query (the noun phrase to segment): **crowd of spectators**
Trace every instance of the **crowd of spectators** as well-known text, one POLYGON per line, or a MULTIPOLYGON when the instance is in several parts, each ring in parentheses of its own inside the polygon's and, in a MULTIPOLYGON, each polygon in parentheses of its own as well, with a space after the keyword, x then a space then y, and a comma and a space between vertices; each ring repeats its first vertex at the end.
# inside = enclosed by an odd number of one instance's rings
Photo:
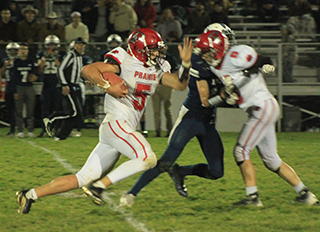
MULTIPOLYGON (((107 37, 112 34, 117 34, 121 36, 123 41, 125 41, 130 32, 137 28, 142 27, 152 28, 158 31, 166 41, 181 41, 183 34, 198 34, 209 24, 213 22, 220 22, 229 25, 230 7, 235 7, 232 0, 187 0, 182 2, 177 0, 159 0, 159 7, 156 8, 151 0, 83 0, 71 1, 69 14, 68 18, 53 11, 45 15, 44 11, 39 14, 39 9, 30 5, 20 7, 16 1, 10 0, 1 4, 0 39, 1 52, 0 57, 3 57, 5 44, 12 41, 27 42, 30 47, 30 56, 35 55, 37 46, 33 45, 42 42, 47 35, 53 34, 59 37, 61 43, 69 43, 74 39, 80 36, 87 42, 105 42, 107 37)), ((255 15, 260 22, 284 22, 280 19, 286 18, 295 28, 298 32, 302 30, 311 33, 319 32, 319 9, 313 10, 312 6, 320 4, 318 0, 283 0, 279 1, 271 0, 245 0, 235 3, 243 7, 239 14, 244 16, 249 15, 255 15), (280 11, 280 6, 288 8, 286 11, 280 11), (309 27, 307 29, 300 27, 309 27)))

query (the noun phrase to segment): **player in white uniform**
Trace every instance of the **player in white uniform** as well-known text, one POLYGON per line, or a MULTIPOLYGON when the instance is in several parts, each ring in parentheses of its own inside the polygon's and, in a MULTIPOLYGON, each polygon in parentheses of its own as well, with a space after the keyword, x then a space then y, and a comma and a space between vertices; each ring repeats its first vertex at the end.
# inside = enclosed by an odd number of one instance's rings
MULTIPOLYGON (((212 58, 207 62, 211 62, 211 70, 222 80, 225 85, 225 96, 231 103, 238 104, 243 111, 247 112, 249 117, 247 122, 245 123, 239 136, 234 151, 234 156, 245 182, 247 199, 246 198, 236 204, 241 205, 248 205, 263 206, 258 196, 258 191, 255 170, 250 158, 251 151, 256 147, 261 158, 265 166, 270 170, 276 173, 283 179, 291 185, 299 195, 296 200, 305 204, 310 205, 320 204, 318 200, 301 181, 295 172, 290 166, 283 162, 277 153, 277 145, 275 128, 275 124, 279 118, 280 113, 279 106, 275 98, 268 90, 261 71, 260 70, 261 64, 259 57, 254 49, 245 45, 238 45, 231 48, 226 54, 222 60, 215 60, 216 54, 221 53, 220 49, 214 50, 212 58)), ((213 35, 212 41, 216 41, 213 35)))
MULTIPOLYGON (((189 76, 190 60, 193 48, 192 41, 187 38, 185 39, 183 48, 179 45, 180 56, 182 63, 180 70, 179 75, 170 73, 170 66, 168 62, 163 59, 164 43, 158 33, 150 29, 144 28, 133 31, 128 40, 128 52, 120 47, 116 48, 109 52, 104 63, 98 62, 85 66, 82 71, 82 76, 84 77, 107 92, 105 99, 107 114, 99 129, 99 142, 90 155, 85 164, 79 172, 75 174, 61 177, 47 184, 31 190, 24 190, 17 192, 17 201, 20 207, 18 212, 25 214, 29 212, 32 204, 38 198, 83 187, 97 180, 112 169, 119 158, 120 154, 127 156, 130 160, 125 162, 99 181, 90 186, 95 189, 104 189, 108 186, 124 179, 130 176, 154 167, 157 163, 155 155, 146 139, 136 130, 139 120, 145 109, 148 100, 155 90, 160 81, 164 84, 178 90, 184 90, 187 86, 189 76), (120 75, 124 82, 112 86, 106 81, 101 78, 101 73, 108 72, 120 75), (120 88, 125 82, 127 89, 120 88)), ((83 188, 89 196, 92 195, 91 189, 83 188)), ((102 200, 100 201, 95 203, 102 204, 102 200)))

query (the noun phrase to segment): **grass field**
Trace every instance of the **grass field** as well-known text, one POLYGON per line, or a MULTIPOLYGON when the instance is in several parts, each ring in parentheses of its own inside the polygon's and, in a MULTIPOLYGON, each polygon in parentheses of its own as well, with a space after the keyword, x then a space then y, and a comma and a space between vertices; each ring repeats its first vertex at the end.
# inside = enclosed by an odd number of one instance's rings
MULTIPOLYGON (((19 215, 17 211, 18 207, 15 197, 15 191, 38 186, 46 183, 57 177, 71 173, 79 170, 98 141, 98 130, 83 130, 83 136, 79 138, 70 138, 64 141, 54 141, 50 138, 27 138, 21 139, 4 137, 8 128, 0 128, 0 161, 1 165, 0 186, 1 197, 0 218, 0 231, 5 232, 17 231, 22 232, 32 231, 39 232, 115 232, 148 231, 167 232, 171 231, 188 232, 205 232, 209 231, 220 232, 239 232, 243 231, 262 232, 295 231, 303 232, 320 231, 320 207, 300 205, 292 202, 296 196, 295 191, 275 174, 267 170, 260 160, 256 152, 251 155, 256 168, 261 199, 264 204, 264 208, 240 207, 232 207, 234 203, 245 197, 244 185, 238 169, 233 159, 232 152, 238 133, 221 133, 225 148, 225 175, 221 180, 213 181, 190 176, 186 182, 189 194, 189 198, 182 198, 176 193, 171 180, 167 174, 163 174, 140 192, 133 207, 123 209, 118 206, 120 196, 133 185, 139 175, 127 179, 109 188, 104 195, 107 205, 100 207, 96 206, 88 199, 84 197, 81 190, 75 190, 68 193, 43 198, 34 203, 29 215, 19 215)), ((278 138, 278 151, 284 161, 293 167, 307 186, 320 198, 320 133, 279 133, 278 138)), ((177 161, 181 165, 197 163, 205 161, 196 140, 192 140, 177 161)), ((155 138, 150 135, 149 141, 159 158, 166 147, 166 138, 155 138)), ((122 163, 126 158, 122 157, 118 163, 122 163)))

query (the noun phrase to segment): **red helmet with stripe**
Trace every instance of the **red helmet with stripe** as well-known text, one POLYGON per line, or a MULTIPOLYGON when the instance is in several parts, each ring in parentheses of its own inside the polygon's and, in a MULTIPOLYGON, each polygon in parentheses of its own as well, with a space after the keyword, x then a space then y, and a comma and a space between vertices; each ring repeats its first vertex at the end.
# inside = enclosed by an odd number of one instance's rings
POLYGON ((205 55, 203 57, 209 65, 211 65, 215 67, 219 64, 229 49, 229 41, 226 35, 225 35, 219 31, 214 30, 212 31, 208 30, 210 31, 204 32, 195 40, 195 53, 201 55, 205 55))
POLYGON ((158 64, 164 57, 165 51, 165 44, 160 35, 155 31, 151 29, 145 28, 141 28, 136 30, 131 33, 128 39, 128 52, 146 65, 149 66, 154 66, 158 64), (151 52, 156 50, 160 53, 159 54, 155 59, 151 59, 151 52))

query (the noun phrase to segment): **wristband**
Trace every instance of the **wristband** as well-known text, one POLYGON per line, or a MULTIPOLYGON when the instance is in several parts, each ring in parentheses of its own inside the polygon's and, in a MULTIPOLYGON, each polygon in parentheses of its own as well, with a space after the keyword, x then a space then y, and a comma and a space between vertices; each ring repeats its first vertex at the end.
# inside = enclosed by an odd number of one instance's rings
POLYGON ((186 68, 190 68, 191 64, 190 60, 188 63, 187 63, 183 61, 182 62, 182 66, 184 66, 186 68))
POLYGON ((182 63, 179 69, 178 73, 179 81, 182 82, 185 80, 188 80, 189 76, 190 66, 191 68, 191 63, 192 62, 186 63, 182 61, 182 63))
POLYGON ((214 106, 222 102, 223 102, 223 100, 220 95, 218 95, 216 96, 209 99, 208 100, 209 105, 210 103, 210 106, 214 106))

